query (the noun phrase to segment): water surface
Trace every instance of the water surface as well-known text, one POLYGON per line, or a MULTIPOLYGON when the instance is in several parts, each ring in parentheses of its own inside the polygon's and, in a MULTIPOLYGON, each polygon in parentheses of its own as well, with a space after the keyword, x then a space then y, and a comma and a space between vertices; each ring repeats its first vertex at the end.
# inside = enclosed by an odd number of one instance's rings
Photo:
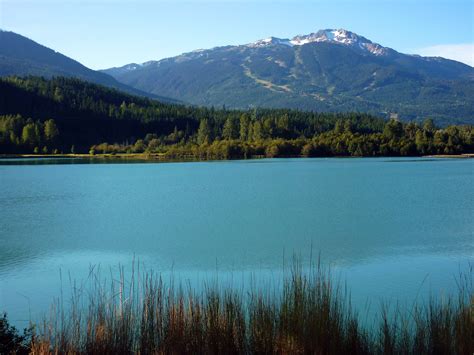
POLYGON ((156 271, 166 273, 171 270, 182 278, 196 281, 217 273, 246 279, 250 275, 278 276, 283 267, 283 261, 296 252, 305 260, 320 253, 323 261, 348 285, 357 304, 378 303, 382 300, 412 301, 430 294, 446 294, 456 289, 455 276, 474 261, 473 215, 474 209, 474 160, 466 159, 287 159, 186 163, 83 164, 88 160, 1 160, 0 166, 0 310, 6 310, 15 322, 24 321, 47 310, 52 298, 58 295, 60 287, 59 273, 80 279, 86 277, 90 264, 100 264, 104 270, 119 264, 129 265, 134 257, 156 271))

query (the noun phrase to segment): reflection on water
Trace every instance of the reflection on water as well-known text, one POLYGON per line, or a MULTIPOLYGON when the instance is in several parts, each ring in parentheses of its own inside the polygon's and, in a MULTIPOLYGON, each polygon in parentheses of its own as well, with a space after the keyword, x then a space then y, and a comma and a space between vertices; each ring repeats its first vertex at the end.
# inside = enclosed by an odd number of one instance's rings
POLYGON ((321 252, 322 261, 333 268, 348 283, 357 302, 388 297, 412 300, 421 292, 451 290, 455 287, 454 274, 474 260, 473 222, 474 192, 472 181, 474 164, 473 160, 385 159, 286 159, 198 163, 126 164, 86 164, 57 164, 57 160, 26 161, 0 160, 0 175, 0 306, 17 319, 29 318, 29 308, 35 312, 47 310, 51 298, 59 293, 59 269, 79 279, 86 277, 90 264, 100 264, 105 268, 129 265, 134 257, 144 262, 147 267, 163 272, 174 272, 193 281, 219 271, 219 275, 278 275, 283 266, 283 259, 297 253, 305 260, 321 252))

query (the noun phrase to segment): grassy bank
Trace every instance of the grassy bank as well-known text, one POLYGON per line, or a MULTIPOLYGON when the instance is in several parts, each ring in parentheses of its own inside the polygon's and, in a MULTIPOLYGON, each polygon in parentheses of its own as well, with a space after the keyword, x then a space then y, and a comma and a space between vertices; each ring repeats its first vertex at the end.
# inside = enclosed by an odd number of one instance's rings
POLYGON ((91 285, 86 289, 75 288, 71 300, 58 300, 53 307, 50 317, 35 328, 34 335, 17 343, 24 345, 23 351, 35 354, 57 353, 100 354, 277 354, 472 354, 474 347, 474 330, 472 280, 472 272, 461 277, 457 296, 440 300, 431 297, 429 302, 407 308, 382 306, 373 325, 361 324, 360 317, 352 307, 349 294, 331 280, 330 275, 317 267, 307 273, 296 262, 291 273, 284 279, 282 287, 261 289, 254 287, 239 290, 221 287, 216 283, 206 284, 200 292, 190 287, 177 284, 172 280, 168 283, 152 273, 135 273, 126 281, 122 270, 119 279, 108 283, 95 274, 91 275, 91 285))

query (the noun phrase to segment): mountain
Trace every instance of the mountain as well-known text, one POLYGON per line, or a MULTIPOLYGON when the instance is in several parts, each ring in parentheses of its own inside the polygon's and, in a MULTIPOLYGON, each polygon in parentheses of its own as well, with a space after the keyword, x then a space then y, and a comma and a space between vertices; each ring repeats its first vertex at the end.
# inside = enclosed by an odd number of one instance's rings
POLYGON ((92 70, 86 67, 80 63, 64 55, 37 43, 30 39, 13 32, 4 31, 0 30, 0 77, 11 76, 29 76, 27 75, 42 76, 48 78, 55 76, 73 77, 99 84, 118 89, 132 94, 157 98, 166 101, 175 101, 170 99, 142 91, 119 82, 114 78, 108 74, 92 70))
POLYGON ((328 29, 305 35, 300 35, 290 39, 272 37, 244 45, 218 47, 205 50, 198 50, 171 58, 139 64, 133 63, 122 67, 103 70, 121 82, 147 92, 175 98, 192 104, 238 108, 259 107, 281 107, 321 111, 356 111, 367 112, 383 116, 397 116, 404 120, 432 118, 439 124, 474 123, 474 68, 458 62, 438 57, 425 57, 403 54, 373 42, 364 37, 343 29, 328 29))

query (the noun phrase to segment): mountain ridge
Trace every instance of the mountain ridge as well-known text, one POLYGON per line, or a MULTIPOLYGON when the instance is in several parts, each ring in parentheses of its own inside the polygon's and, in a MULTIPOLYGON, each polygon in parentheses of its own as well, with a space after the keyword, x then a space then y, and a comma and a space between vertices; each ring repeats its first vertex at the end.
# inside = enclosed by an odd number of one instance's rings
POLYGON ((136 89, 120 82, 108 74, 90 69, 79 62, 59 52, 45 46, 33 40, 14 32, 0 29, 0 77, 11 76, 42 76, 49 78, 56 76, 75 77, 84 80, 121 90, 131 94, 170 101, 175 101, 173 100, 136 89))
POLYGON ((259 107, 284 107, 320 111, 360 111, 385 116, 396 115, 407 120, 415 119, 420 121, 427 117, 432 117, 440 124, 473 122, 474 108, 474 68, 449 59, 403 54, 349 31, 327 29, 287 39, 273 37, 242 45, 217 47, 192 51, 177 56, 154 61, 103 70, 118 80, 141 90, 178 99, 192 104, 238 108, 259 107))
POLYGON ((326 29, 304 35, 299 34, 290 39, 271 36, 266 38, 261 39, 245 44, 217 46, 205 49, 203 48, 181 53, 181 54, 156 60, 149 60, 142 63, 131 63, 121 66, 102 69, 98 71, 106 72, 114 69, 133 70, 166 60, 172 59, 177 57, 195 54, 224 48, 245 46, 246 47, 257 47, 273 45, 299 46, 310 43, 319 43, 323 42, 350 45, 356 44, 375 55, 386 55, 396 53, 422 59, 426 61, 446 61, 460 64, 474 69, 469 65, 455 60, 446 58, 439 56, 424 56, 417 54, 410 54, 399 52, 389 47, 385 47, 353 32, 340 28, 342 29, 326 29), (328 33, 334 33, 333 37, 328 33))

